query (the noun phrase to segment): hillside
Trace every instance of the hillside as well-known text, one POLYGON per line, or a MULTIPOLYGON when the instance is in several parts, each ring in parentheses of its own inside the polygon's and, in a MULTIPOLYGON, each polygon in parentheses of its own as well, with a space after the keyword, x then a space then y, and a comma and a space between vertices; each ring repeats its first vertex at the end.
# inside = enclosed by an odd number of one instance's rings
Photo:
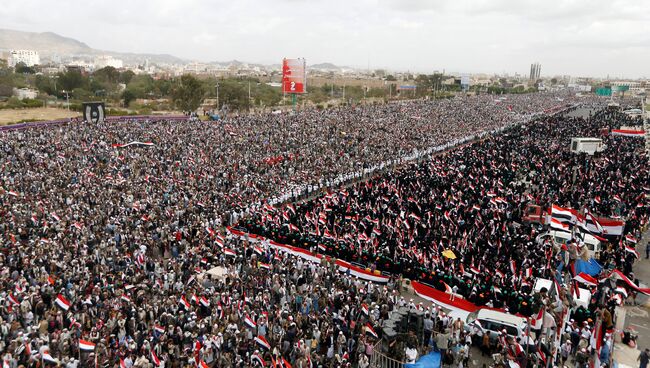
POLYGON ((8 50, 15 49, 25 49, 38 51, 41 55, 46 57, 56 54, 61 56, 66 55, 110 55, 123 60, 127 63, 139 63, 147 59, 154 63, 171 64, 183 64, 187 61, 172 55, 162 54, 129 53, 101 50, 92 48, 86 44, 75 39, 62 36, 52 32, 47 32, 39 33, 0 29, 0 49, 8 50))

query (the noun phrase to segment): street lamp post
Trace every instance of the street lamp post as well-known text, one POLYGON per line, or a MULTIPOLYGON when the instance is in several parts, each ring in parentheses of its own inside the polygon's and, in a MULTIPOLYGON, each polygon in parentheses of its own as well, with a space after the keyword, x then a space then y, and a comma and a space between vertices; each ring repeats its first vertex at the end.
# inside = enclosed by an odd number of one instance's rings
POLYGON ((61 92, 65 93, 66 97, 67 110, 70 111, 69 96, 68 91, 64 90, 61 92))
POLYGON ((216 97, 217 111, 219 111, 219 83, 217 82, 216 86, 215 84, 216 90, 216 97))

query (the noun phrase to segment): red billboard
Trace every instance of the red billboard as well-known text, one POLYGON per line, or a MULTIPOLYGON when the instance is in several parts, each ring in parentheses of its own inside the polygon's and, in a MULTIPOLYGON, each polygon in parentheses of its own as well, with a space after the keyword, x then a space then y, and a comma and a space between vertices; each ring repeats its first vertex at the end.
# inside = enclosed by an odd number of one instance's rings
POLYGON ((301 94, 306 92, 306 64, 305 59, 288 59, 284 58, 282 66, 282 89, 283 93, 301 94))

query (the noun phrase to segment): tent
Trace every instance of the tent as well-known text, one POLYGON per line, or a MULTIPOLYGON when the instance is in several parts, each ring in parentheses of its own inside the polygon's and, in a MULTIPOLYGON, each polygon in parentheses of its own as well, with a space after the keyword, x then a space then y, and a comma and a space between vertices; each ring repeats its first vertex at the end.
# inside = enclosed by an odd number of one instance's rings
POLYGON ((224 280, 228 276, 228 272, 226 268, 224 267, 217 266, 205 272, 205 274, 208 274, 212 276, 212 278, 219 280, 224 280))
POLYGON ((433 351, 428 354, 421 357, 416 363, 412 364, 404 364, 404 368, 441 368, 441 356, 440 352, 433 351))
POLYGON ((580 259, 575 262, 575 274, 585 273, 591 276, 595 276, 599 274, 602 270, 602 266, 598 262, 592 258, 590 258, 589 261, 580 260, 580 259))

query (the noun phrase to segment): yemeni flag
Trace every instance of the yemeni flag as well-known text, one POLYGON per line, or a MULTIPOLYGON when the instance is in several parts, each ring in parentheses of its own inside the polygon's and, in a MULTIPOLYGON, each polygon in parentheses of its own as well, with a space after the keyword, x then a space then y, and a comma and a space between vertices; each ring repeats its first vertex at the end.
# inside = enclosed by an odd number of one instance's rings
POLYGON ((530 268, 526 268, 525 273, 525 277, 527 278, 531 278, 533 274, 533 270, 532 267, 528 267, 530 268))
POLYGON ((564 223, 568 223, 575 224, 577 218, 575 210, 561 207, 556 205, 552 205, 551 211, 551 215, 552 219, 556 219, 558 221, 564 223))
POLYGON ((131 300, 129 296, 125 294, 124 293, 121 297, 121 300, 126 302, 129 303, 131 302, 131 300))
POLYGON ((631 235, 626 235, 625 237, 625 241, 626 241, 630 243, 635 244, 637 243, 637 239, 631 235))
POLYGON ((68 311, 69 307, 70 309, 71 304, 65 297, 60 294, 59 293, 55 301, 56 304, 65 311, 68 311))
POLYGON ((83 351, 94 351, 95 349, 95 344, 91 342, 84 340, 80 339, 79 342, 79 349, 83 351))
POLYGON ((248 328, 255 329, 257 326, 254 320, 253 320, 247 315, 244 320, 244 322, 248 328))
POLYGON ((266 263, 258 262, 258 267, 262 269, 269 270, 270 270, 270 265, 266 263))
POLYGON ((581 273, 574 277, 574 280, 589 286, 594 286, 598 285, 598 281, 593 277, 588 274, 581 272, 581 273))
POLYGON ((612 130, 611 131, 611 135, 627 137, 631 137, 642 138, 644 137, 645 131, 641 130, 632 130, 618 129, 614 129, 612 130))
POLYGON ((180 297, 179 302, 180 305, 186 309, 184 310, 189 310, 190 308, 190 304, 186 299, 184 295, 180 297))
POLYGON ((517 272, 516 262, 513 260, 511 260, 509 266, 510 264, 510 270, 514 276, 517 272))
POLYGON ((134 145, 137 146, 154 146, 154 143, 152 142, 147 142, 133 141, 128 143, 122 144, 117 144, 119 143, 112 144, 112 147, 115 148, 123 148, 134 145))
POLYGON ((639 254, 636 250, 635 247, 630 246, 626 245, 625 244, 625 248, 626 252, 633 254, 637 259, 639 258, 639 254))
POLYGON ((223 319, 225 315, 224 310, 221 304, 221 302, 219 302, 217 306, 218 316, 219 319, 223 319))
POLYGON ((368 321, 365 326, 366 330, 366 334, 373 336, 374 338, 378 338, 378 335, 370 323, 368 321))
POLYGON ((46 351, 43 352, 42 357, 43 361, 57 364, 59 363, 57 359, 53 358, 50 354, 50 352, 46 350, 46 351))
POLYGON ((260 336, 255 337, 255 343, 262 348, 268 351, 270 351, 271 347, 267 340, 263 337, 265 336, 258 335, 260 336))
POLYGON ((266 364, 259 353, 254 353, 251 358, 251 360, 254 366, 256 364, 261 366, 262 367, 266 367, 266 364))
POLYGON ((162 335, 163 334, 165 333, 165 328, 159 325, 154 325, 154 331, 162 335))
POLYGON ((161 364, 159 359, 153 350, 151 350, 151 357, 152 361, 155 366, 160 366, 161 364))
POLYGON ((233 250, 229 248, 225 248, 224 250, 224 254, 227 256, 237 257, 236 256, 236 252, 233 250))
POLYGON ((364 303, 361 306, 361 310, 365 315, 369 315, 369 312, 368 305, 364 303))
POLYGON ((541 349, 537 349, 539 350, 536 352, 537 357, 544 363, 544 366, 547 366, 547 360, 546 356, 542 350, 541 349))
POLYGON ((553 217, 550 221, 549 223, 550 227, 558 230, 565 231, 570 231, 569 225, 565 223, 564 223, 557 219, 553 217))
POLYGON ((16 297, 11 293, 10 293, 8 298, 11 303, 11 304, 15 305, 19 305, 20 303, 16 297))
POLYGON ((530 325, 532 329, 536 329, 537 330, 541 328, 542 326, 543 319, 544 313, 544 308, 540 308, 539 312, 538 313, 535 317, 531 317, 530 321, 530 325))
POLYGON ((210 305, 210 301, 206 298, 203 296, 200 299, 200 304, 205 307, 209 307, 210 305))

